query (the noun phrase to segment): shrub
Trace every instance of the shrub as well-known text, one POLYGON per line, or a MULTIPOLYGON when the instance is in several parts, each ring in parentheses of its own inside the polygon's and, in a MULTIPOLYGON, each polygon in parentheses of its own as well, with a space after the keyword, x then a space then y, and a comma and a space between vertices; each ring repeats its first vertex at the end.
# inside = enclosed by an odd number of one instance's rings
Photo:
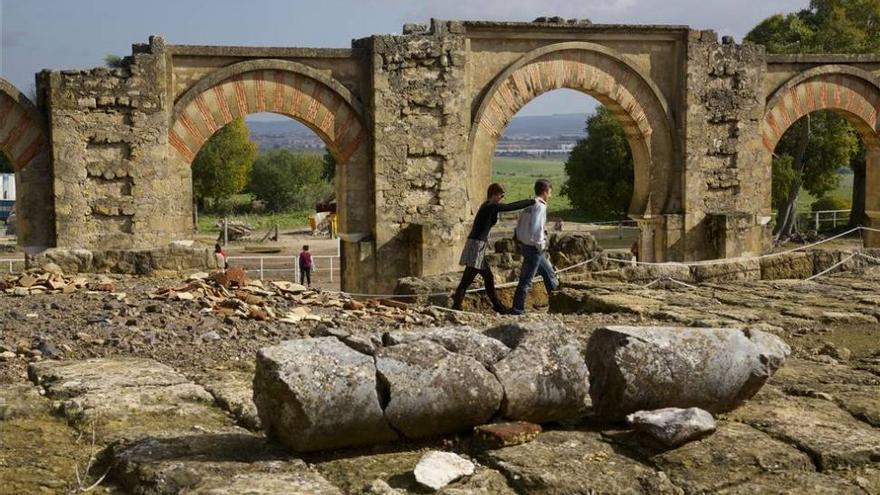
POLYGON ((267 210, 275 212, 293 209, 311 209, 318 202, 332 196, 333 185, 322 179, 324 164, 321 156, 297 153, 283 148, 262 154, 257 159, 252 169, 248 190, 252 192, 256 198, 264 203, 267 210))
POLYGON ((847 210, 851 209, 851 201, 847 199, 837 196, 825 196, 812 203, 811 208, 812 211, 836 210, 847 210))

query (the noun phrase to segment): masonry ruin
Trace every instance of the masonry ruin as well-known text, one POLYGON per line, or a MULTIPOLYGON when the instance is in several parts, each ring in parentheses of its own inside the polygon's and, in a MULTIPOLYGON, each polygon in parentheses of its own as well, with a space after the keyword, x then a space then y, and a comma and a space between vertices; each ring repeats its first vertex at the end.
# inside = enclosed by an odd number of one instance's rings
MULTIPOLYGON (((772 151, 785 130, 800 117, 815 110, 832 109, 846 116, 857 128, 867 148, 867 226, 880 228, 880 55, 767 55, 761 46, 718 40, 716 33, 679 26, 598 25, 583 21, 516 23, 431 20, 430 25, 405 25, 401 35, 377 35, 353 41, 350 49, 272 48, 173 45, 154 35, 147 44, 136 44, 122 69, 46 70, 37 75, 37 102, 31 102, 7 82, 0 81, 0 148, 16 164, 20 242, 31 253, 49 248, 144 250, 193 237, 191 163, 204 141, 232 118, 258 112, 276 112, 296 119, 318 133, 336 160, 344 291, 388 292, 399 277, 433 275, 453 268, 472 216, 488 183, 496 141, 513 115, 536 96, 563 87, 587 93, 611 109, 624 128, 635 159, 635 187, 629 214, 641 227, 640 250, 646 261, 687 261, 761 254, 768 237, 772 151)), ((866 246, 880 246, 880 234, 865 232, 866 246)))

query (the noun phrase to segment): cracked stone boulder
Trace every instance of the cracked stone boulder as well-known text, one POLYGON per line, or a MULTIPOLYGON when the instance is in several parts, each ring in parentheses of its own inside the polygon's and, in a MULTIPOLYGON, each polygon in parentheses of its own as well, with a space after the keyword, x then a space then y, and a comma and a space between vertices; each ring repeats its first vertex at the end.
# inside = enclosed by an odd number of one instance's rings
POLYGON ((258 353, 254 381, 254 398, 265 433, 296 451, 311 451, 389 442, 398 438, 385 419, 377 390, 376 368, 373 357, 357 352, 333 337, 324 337, 283 342, 276 346, 265 348, 258 353))
POLYGON ((496 327, 486 331, 486 335, 498 339, 513 350, 490 368, 503 386, 505 398, 500 415, 508 419, 538 423, 582 417, 589 407, 589 372, 583 358, 583 351, 574 337, 568 335, 560 324, 545 324, 540 326, 516 324, 496 327))
POLYGON ((791 350, 780 338, 763 332, 724 328, 692 328, 611 326, 596 329, 590 337, 585 359, 590 371, 590 393, 595 412, 604 419, 621 420, 628 414, 642 410, 652 410, 670 407, 698 407, 713 413, 729 411, 754 395, 782 364, 791 350))
POLYGON ((385 416, 394 429, 411 439, 426 437, 465 430, 488 421, 500 407, 503 391, 497 379, 478 361, 468 356, 450 352, 436 342, 425 339, 381 348, 375 353, 378 376, 386 394, 385 416))

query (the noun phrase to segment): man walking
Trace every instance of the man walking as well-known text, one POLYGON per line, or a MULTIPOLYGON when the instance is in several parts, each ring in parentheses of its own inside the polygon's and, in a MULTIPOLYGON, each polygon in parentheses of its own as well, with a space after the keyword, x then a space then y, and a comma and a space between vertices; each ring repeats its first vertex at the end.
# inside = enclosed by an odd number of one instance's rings
POLYGON ((298 259, 300 274, 300 284, 311 288, 311 275, 314 265, 308 245, 304 245, 298 259))
POLYGON ((536 204, 522 211, 519 217, 515 232, 523 258, 521 271, 510 314, 521 315, 525 313, 525 301, 533 279, 537 275, 541 276, 547 290, 548 294, 557 288, 559 283, 552 266, 545 255, 547 244, 546 227, 547 203, 552 195, 552 187, 549 181, 545 179, 538 179, 534 186, 536 204))

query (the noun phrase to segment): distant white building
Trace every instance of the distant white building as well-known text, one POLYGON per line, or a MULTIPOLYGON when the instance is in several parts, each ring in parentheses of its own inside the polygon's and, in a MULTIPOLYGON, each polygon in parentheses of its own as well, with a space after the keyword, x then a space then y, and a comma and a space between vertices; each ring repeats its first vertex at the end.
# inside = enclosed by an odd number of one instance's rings
POLYGON ((16 200, 15 178, 14 174, 0 174, 0 200, 16 200))

